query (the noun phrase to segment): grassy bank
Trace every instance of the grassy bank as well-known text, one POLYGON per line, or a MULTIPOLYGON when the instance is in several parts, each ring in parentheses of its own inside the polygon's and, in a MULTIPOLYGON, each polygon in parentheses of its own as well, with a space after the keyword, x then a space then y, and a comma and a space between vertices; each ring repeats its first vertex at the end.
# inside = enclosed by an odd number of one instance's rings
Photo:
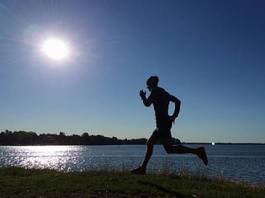
POLYGON ((124 172, 111 172, 97 171, 83 172, 79 173, 75 172, 67 173, 48 170, 24 169, 20 168, 0 168, 0 198, 8 197, 20 197, 18 198, 29 197, 108 197, 218 197, 222 198, 227 197, 256 197, 265 197, 265 187, 252 187, 246 184, 229 182, 221 180, 212 180, 202 177, 198 177, 171 175, 147 175, 143 176, 139 175, 134 175, 124 172))

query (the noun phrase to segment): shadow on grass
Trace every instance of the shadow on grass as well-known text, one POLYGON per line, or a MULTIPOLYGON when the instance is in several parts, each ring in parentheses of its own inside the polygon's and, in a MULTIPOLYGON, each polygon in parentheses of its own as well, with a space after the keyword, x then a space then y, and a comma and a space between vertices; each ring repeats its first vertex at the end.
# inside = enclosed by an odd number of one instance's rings
POLYGON ((173 196, 177 198, 185 198, 185 196, 181 194, 179 194, 179 193, 168 189, 162 186, 155 183, 142 181, 139 181, 140 184, 141 182, 141 184, 155 188, 158 190, 173 196))

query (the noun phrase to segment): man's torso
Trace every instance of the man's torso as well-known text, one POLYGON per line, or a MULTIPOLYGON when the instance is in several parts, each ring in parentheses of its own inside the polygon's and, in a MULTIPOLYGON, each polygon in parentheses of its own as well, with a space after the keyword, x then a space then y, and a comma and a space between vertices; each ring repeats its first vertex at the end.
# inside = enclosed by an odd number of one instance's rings
POLYGON ((170 96, 168 92, 166 92, 163 88, 157 87, 151 92, 150 96, 154 107, 154 109, 156 118, 156 122, 158 126, 162 124, 163 125, 166 123, 164 122, 168 123, 169 119, 168 110, 170 99, 169 101, 170 96))

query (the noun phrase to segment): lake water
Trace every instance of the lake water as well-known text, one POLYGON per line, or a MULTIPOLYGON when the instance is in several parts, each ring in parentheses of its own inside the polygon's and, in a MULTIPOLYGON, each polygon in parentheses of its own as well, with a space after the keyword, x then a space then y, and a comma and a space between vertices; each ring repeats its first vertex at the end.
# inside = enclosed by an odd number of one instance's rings
MULTIPOLYGON (((59 170, 70 171, 99 170, 105 169, 110 170, 126 171, 136 167, 142 162, 145 152, 145 145, 109 145, 107 146, 0 146, 0 166, 17 166, 29 168, 47 168, 59 170)), ((261 183, 265 184, 265 145, 204 145, 208 154, 209 165, 206 167, 196 156, 190 155, 167 155, 161 145, 156 145, 148 167, 148 172, 172 172, 187 171, 198 174, 206 175, 210 177, 220 176, 232 180, 239 180, 254 183, 261 183)), ((200 145, 187 145, 191 147, 195 147, 200 145)))

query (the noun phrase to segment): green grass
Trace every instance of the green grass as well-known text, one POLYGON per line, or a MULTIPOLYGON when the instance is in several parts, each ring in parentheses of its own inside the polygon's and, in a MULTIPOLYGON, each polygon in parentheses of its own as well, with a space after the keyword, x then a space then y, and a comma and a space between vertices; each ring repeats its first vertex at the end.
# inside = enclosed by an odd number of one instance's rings
POLYGON ((14 168, 0 168, 0 198, 8 197, 12 198, 35 197, 41 198, 50 197, 121 197, 204 197, 236 198, 251 197, 256 198, 260 197, 265 198, 265 186, 251 186, 247 184, 224 181, 223 179, 209 179, 205 177, 199 177, 191 176, 187 174, 183 175, 162 174, 138 175, 134 175, 127 172, 99 171, 75 172, 60 172, 52 170, 26 169, 12 167, 14 168))

